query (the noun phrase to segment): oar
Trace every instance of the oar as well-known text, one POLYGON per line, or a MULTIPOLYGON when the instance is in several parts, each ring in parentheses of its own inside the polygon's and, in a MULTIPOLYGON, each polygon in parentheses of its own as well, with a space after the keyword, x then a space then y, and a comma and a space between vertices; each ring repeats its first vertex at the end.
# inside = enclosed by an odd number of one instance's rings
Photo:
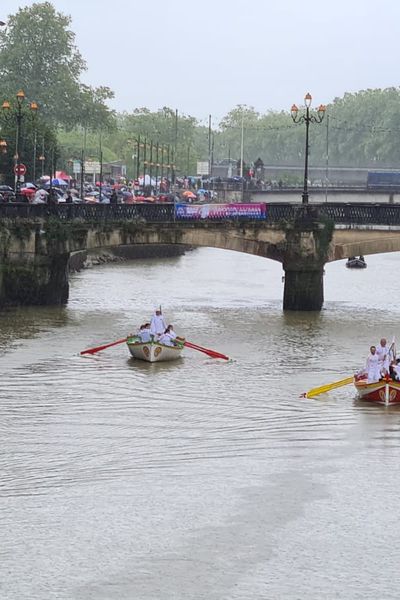
MULTIPOLYGON (((196 345, 189 342, 184 342, 184 345, 195 350, 202 352, 213 358, 219 358, 229 360, 229 357, 223 354, 210 349, 205 348, 196 345)), ((87 354, 94 354, 98 352, 106 349, 113 346, 126 342, 127 338, 119 340, 103 345, 85 350, 79 353, 82 355, 87 354)))
POLYGON ((107 348, 126 342, 128 338, 125 338, 120 340, 100 346, 82 351, 80 353, 81 355, 88 354, 94 354, 107 348))
POLYGON ((328 384, 314 388, 303 394, 302 397, 311 398, 323 393, 330 391, 332 389, 338 388, 349 384, 353 382, 354 378, 355 377, 351 376, 341 380, 328 384))
POLYGON ((225 360, 229 360, 229 357, 223 354, 210 349, 205 348, 193 343, 186 341, 185 340, 184 345, 184 346, 204 353, 213 358, 220 358, 225 360))

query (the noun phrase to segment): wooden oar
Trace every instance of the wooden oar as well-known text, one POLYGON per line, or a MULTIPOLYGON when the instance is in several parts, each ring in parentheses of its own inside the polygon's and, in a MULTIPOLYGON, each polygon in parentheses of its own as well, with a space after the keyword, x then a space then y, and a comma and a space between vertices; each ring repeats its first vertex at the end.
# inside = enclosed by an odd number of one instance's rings
MULTIPOLYGON (((225 360, 229 360, 229 357, 223 354, 210 349, 204 348, 190 342, 185 341, 184 345, 195 350, 202 352, 213 358, 220 358, 225 360)), ((106 344, 96 347, 85 350, 80 352, 81 355, 88 354, 94 354, 101 351, 113 346, 126 342, 128 338, 123 338, 125 339, 118 340, 111 343, 106 344)))
POLYGON ((353 382, 354 377, 352 376, 341 380, 328 384, 314 388, 303 394, 301 397, 312 398, 318 395, 329 391, 333 389, 341 387, 349 384, 353 382))
POLYGON ((126 342, 128 338, 125 338, 120 340, 100 346, 82 351, 80 353, 81 355, 88 354, 94 354, 107 348, 126 342))
POLYGON ((210 349, 205 348, 193 343, 186 341, 185 340, 184 345, 184 346, 204 353, 213 358, 220 358, 225 360, 229 360, 229 357, 223 354, 210 349))

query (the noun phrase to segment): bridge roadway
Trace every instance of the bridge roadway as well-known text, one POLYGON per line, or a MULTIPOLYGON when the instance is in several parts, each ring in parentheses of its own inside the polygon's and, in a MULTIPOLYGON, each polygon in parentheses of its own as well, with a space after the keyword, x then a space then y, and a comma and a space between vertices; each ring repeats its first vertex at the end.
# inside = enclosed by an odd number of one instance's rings
POLYGON ((358 204, 324 203, 319 205, 279 204, 266 205, 265 218, 246 217, 201 219, 178 218, 173 204, 95 205, 58 205, 0 204, 0 305, 13 304, 64 304, 68 298, 68 260, 72 252, 134 244, 178 244, 215 247, 253 254, 281 262, 285 273, 283 308, 289 310, 320 310, 323 304, 323 270, 326 262, 343 259, 353 255, 400 251, 400 204, 358 204))

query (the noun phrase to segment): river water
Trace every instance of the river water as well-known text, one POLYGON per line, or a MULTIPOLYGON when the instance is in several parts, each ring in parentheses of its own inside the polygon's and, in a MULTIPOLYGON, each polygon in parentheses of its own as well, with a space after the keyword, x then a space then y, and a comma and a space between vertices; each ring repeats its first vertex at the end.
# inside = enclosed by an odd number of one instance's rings
POLYGON ((366 271, 347 270, 341 261, 326 266, 324 310, 319 314, 282 313, 281 305, 283 290, 281 265, 265 259, 214 249, 199 249, 178 258, 105 265, 72 276, 69 305, 64 308, 20 308, 0 314, 0 597, 5 600, 136 600, 395 599, 399 597, 400 482, 397 469, 400 458, 399 410, 357 402, 351 385, 315 399, 299 398, 301 393, 314 386, 344 378, 361 365, 371 343, 400 332, 398 254, 370 256, 366 271), (228 363, 188 350, 180 362, 152 365, 131 360, 124 344, 91 357, 79 357, 79 350, 123 337, 144 321, 161 302, 167 320, 190 340, 230 355, 228 363))

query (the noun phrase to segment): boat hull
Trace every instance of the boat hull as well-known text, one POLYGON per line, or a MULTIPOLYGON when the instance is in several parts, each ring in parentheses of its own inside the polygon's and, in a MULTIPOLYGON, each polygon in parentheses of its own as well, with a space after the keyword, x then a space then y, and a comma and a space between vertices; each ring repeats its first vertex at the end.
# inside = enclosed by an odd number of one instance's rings
POLYGON ((383 380, 375 383, 369 383, 365 380, 356 380, 355 378, 354 383, 360 399, 381 404, 388 406, 391 405, 400 404, 400 382, 383 380))
POLYGON ((154 341, 152 342, 141 343, 131 338, 127 339, 127 345, 131 355, 133 358, 149 362, 163 362, 176 360, 180 358, 183 350, 183 346, 167 346, 154 341))
POLYGON ((348 260, 346 264, 346 267, 349 268, 354 268, 363 269, 367 267, 367 266, 366 262, 358 259, 353 259, 355 260, 348 260))

